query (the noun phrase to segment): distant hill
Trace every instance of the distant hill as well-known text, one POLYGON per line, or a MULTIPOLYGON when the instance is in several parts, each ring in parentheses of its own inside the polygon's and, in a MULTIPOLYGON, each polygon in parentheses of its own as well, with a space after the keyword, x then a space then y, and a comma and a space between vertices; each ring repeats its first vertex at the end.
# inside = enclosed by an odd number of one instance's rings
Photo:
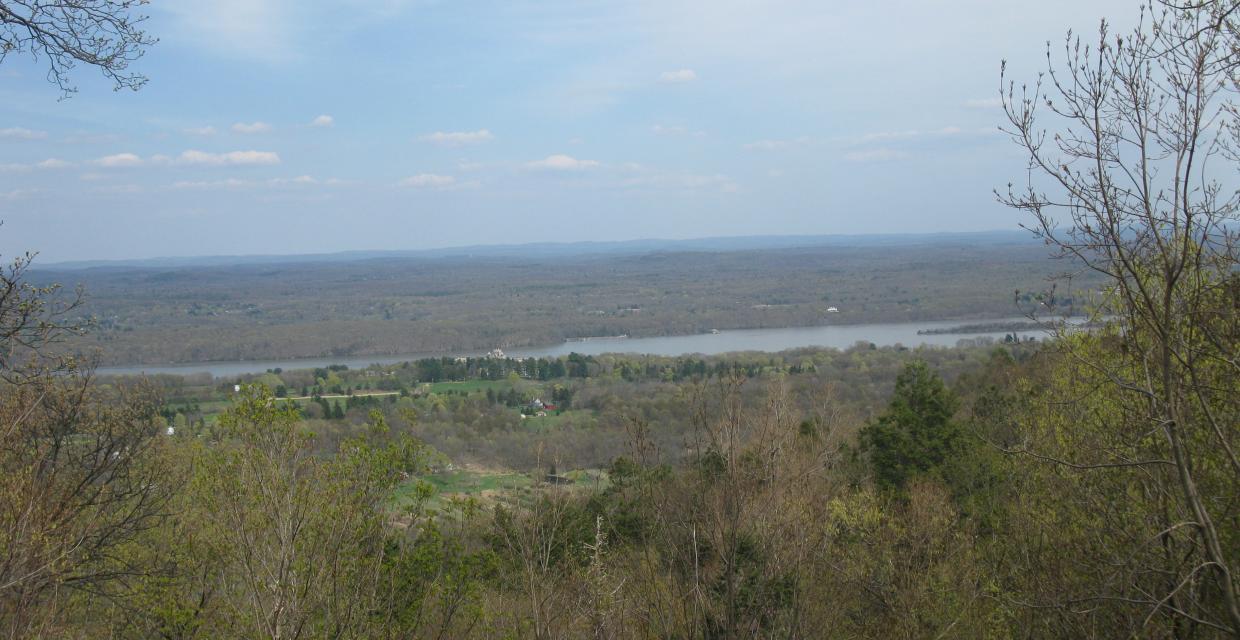
POLYGON ((39 263, 36 269, 58 271, 113 267, 166 268, 308 263, 334 263, 397 258, 433 259, 456 258, 535 258, 542 260, 557 258, 573 258, 594 255, 609 256, 658 252, 701 251, 736 251, 829 246, 847 247, 937 245, 982 245, 1029 244, 1035 242, 1025 231, 988 231, 921 234, 906 233, 850 235, 783 235, 718 237, 676 240, 662 239, 643 239, 623 241, 542 243, 502 245, 483 245, 417 250, 348 251, 320 254, 167 257, 126 260, 100 260, 39 263))

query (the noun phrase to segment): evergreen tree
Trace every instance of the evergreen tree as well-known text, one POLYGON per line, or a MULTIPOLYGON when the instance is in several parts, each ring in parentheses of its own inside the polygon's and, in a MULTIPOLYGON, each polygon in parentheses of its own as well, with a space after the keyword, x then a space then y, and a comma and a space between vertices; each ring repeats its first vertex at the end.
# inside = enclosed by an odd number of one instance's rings
POLYGON ((922 361, 908 363, 897 379, 894 395, 885 413, 860 431, 862 448, 867 453, 878 485, 889 488, 902 488, 909 479, 916 475, 937 472, 962 444, 962 431, 953 418, 959 404, 957 398, 944 384, 941 378, 922 361))

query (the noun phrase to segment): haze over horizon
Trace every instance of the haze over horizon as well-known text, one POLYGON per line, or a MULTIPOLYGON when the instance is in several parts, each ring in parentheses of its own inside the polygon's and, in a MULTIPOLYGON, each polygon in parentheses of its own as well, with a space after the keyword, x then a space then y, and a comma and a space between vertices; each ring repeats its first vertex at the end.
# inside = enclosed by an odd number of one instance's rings
POLYGON ((1014 79, 1033 78, 1047 41, 1061 42, 1065 24, 1090 35, 1101 17, 1131 17, 1131 1, 1055 2, 1017 6, 973 0, 935 8, 916 2, 834 8, 811 2, 728 2, 480 3, 466 7, 431 1, 348 2, 342 12, 336 3, 232 0, 219 3, 168 2, 150 6, 147 29, 161 40, 134 68, 151 78, 141 92, 115 92, 89 68, 73 74, 82 91, 59 103, 41 62, 12 56, 0 72, 0 254, 37 250, 43 262, 183 256, 328 253, 357 250, 410 250, 475 245, 735 236, 1013 230, 1021 217, 995 203, 991 190, 1023 175, 1024 159, 998 128, 999 60, 1011 59, 1014 79))
POLYGON ((593 256, 656 252, 739 251, 834 246, 851 248, 970 243, 1019 242, 1042 243, 1028 231, 1019 229, 960 232, 828 234, 746 235, 673 238, 639 238, 611 240, 547 241, 517 243, 455 244, 415 249, 344 249, 340 251, 197 254, 171 254, 132 258, 69 260, 49 261, 37 256, 35 268, 75 269, 97 266, 187 266, 234 265, 258 262, 285 262, 315 259, 350 261, 374 258, 495 256, 532 258, 593 256))

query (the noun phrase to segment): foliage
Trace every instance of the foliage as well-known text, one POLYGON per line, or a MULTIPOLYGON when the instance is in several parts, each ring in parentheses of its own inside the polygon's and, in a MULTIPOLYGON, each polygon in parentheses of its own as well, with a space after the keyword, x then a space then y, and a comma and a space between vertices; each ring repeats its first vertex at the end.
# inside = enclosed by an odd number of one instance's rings
POLYGON ((189 539, 164 541, 177 557, 207 559, 193 572, 180 572, 154 599, 170 603, 152 612, 159 628, 186 628, 182 618, 202 619, 194 630, 209 637, 228 636, 283 638, 316 637, 372 637, 376 621, 371 614, 388 597, 383 576, 387 531, 385 506, 389 493, 405 472, 418 469, 420 450, 405 438, 390 439, 383 416, 376 414, 366 433, 343 443, 336 455, 326 460, 314 455, 312 434, 303 429, 297 409, 276 400, 265 386, 245 387, 233 407, 220 418, 221 439, 200 451, 191 462, 193 470, 188 489, 179 502, 174 527, 193 532, 189 539))
POLYGON ((0 633, 12 638, 56 635, 75 598, 120 598, 126 590, 126 579, 145 571, 122 552, 126 544, 162 523, 166 501, 175 488, 167 482, 158 434, 163 424, 157 412, 159 403, 150 387, 99 388, 77 362, 56 349, 63 338, 81 329, 70 317, 81 297, 60 298, 58 285, 36 286, 25 280, 31 255, 18 257, 8 270, 0 272, 0 633))
POLYGON ((938 472, 948 461, 962 453, 962 430, 954 419, 959 403, 955 396, 923 361, 915 361, 908 364, 897 378, 894 395, 886 413, 860 431, 862 448, 869 456, 877 483, 883 487, 903 488, 910 479, 919 475, 938 472))
MULTIPOLYGON (((1236 12, 1240 5, 1230 2, 1170 3, 1149 13, 1135 30, 1116 38, 1104 22, 1093 44, 1069 37, 1061 64, 1048 53, 1048 73, 1032 86, 1008 86, 1003 95, 1011 135, 1028 157, 1031 171, 1024 190, 1010 189, 1003 202, 1029 214, 1034 231, 1077 268, 1104 275, 1106 284, 1097 314, 1111 317, 1114 327, 1094 338, 1060 340, 1067 359, 1061 372, 1082 382, 1056 400, 1068 406, 1039 414, 1023 452, 1074 472, 1091 470, 1116 505, 1087 504, 1104 511, 1080 514, 1087 519, 1110 515, 1098 528, 1124 534, 1092 549, 1091 561, 1106 557, 1112 578, 1089 583, 1134 634, 1157 628, 1177 637, 1201 628, 1234 636, 1240 633, 1240 546, 1234 536, 1240 471, 1237 455, 1236 354, 1240 344, 1236 329, 1238 249, 1235 224, 1240 218, 1240 193, 1223 181, 1237 158, 1236 12), (1062 415, 1078 415, 1082 434, 1070 434, 1058 424, 1062 415), (1059 445, 1079 438, 1083 446, 1067 451, 1059 445)), ((1071 611, 1077 603, 1065 593, 1061 606, 1071 611)))

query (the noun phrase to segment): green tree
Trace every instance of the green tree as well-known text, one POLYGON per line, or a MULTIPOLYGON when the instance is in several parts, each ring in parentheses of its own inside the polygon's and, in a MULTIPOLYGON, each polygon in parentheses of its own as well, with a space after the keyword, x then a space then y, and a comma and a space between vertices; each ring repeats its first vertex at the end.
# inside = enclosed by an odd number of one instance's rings
MULTIPOLYGON (((1096 597, 1116 607, 1134 605, 1145 609, 1132 617, 1135 635, 1157 635, 1148 626, 1160 621, 1168 625, 1165 635, 1183 637, 1189 628, 1206 627, 1233 637, 1240 636, 1240 537, 1236 517, 1240 492, 1240 404, 1237 399, 1240 249, 1236 232, 1240 209, 1234 178, 1240 151, 1240 107, 1237 103, 1237 1, 1179 2, 1167 1, 1131 32, 1114 36, 1103 22, 1094 42, 1068 37, 1061 62, 1047 50, 1048 70, 1030 85, 1008 84, 1001 93, 1011 135, 1029 161, 1024 185, 1001 196, 1002 202, 1027 214, 1036 234, 1074 264, 1071 270, 1099 273, 1107 280, 1096 314, 1113 324, 1094 339, 1059 340, 1068 361, 1094 370, 1094 386, 1077 385, 1051 402, 1082 406, 1087 399, 1105 420, 1087 414, 1068 424, 1072 430, 1093 426, 1094 446, 1065 450, 1060 446, 1067 431, 1049 419, 1029 427, 1044 436, 1022 450, 1059 466, 1062 474, 1088 473, 1125 480, 1135 470, 1143 484, 1140 492, 1115 486, 1102 508, 1128 503, 1149 507, 1140 532, 1130 534, 1156 555, 1119 549, 1123 536, 1101 535, 1111 545, 1092 551, 1100 565, 1124 566, 1126 576, 1096 575, 1096 597), (1152 589, 1140 579, 1151 574, 1163 577, 1152 589)), ((1057 302, 1053 291, 1042 302, 1053 309, 1057 302)), ((1068 415, 1073 409, 1058 406, 1051 414, 1068 415)), ((1077 493, 1061 493, 1063 501, 1079 500, 1077 493)), ((1079 601, 1064 600, 1063 609, 1074 609, 1079 601)))
POLYGON ((154 601, 162 605, 152 613, 170 618, 153 627, 166 628, 186 618, 186 612, 206 611, 200 603, 210 601, 211 618, 196 625, 206 637, 287 638, 375 638, 389 599, 382 577, 387 545, 387 501, 397 481, 421 466, 422 449, 407 439, 392 437, 381 414, 373 411, 366 435, 344 441, 335 457, 315 456, 315 437, 303 428, 296 406, 276 402, 267 387, 244 387, 234 406, 219 418, 226 437, 203 450, 193 465, 194 478, 177 514, 177 526, 194 534, 185 538, 194 553, 172 550, 175 557, 212 559, 178 575, 154 601))
POLYGON ((959 404, 956 397, 944 384, 941 378, 923 361, 913 361, 907 365, 897 378, 894 395, 885 413, 861 430, 862 449, 868 454, 876 481, 881 487, 902 488, 913 476, 937 472, 962 446, 962 430, 953 419, 959 404))
POLYGON ((160 403, 150 388, 101 388, 55 345, 83 329, 75 320, 81 295, 61 299, 56 285, 41 287, 30 284, 24 275, 33 255, 25 254, 0 271, 0 635, 9 638, 59 637, 65 634, 65 607, 75 594, 115 595, 127 579, 141 577, 145 570, 121 557, 116 550, 141 532, 159 524, 172 487, 154 451, 160 447, 163 421, 158 412, 160 403))

